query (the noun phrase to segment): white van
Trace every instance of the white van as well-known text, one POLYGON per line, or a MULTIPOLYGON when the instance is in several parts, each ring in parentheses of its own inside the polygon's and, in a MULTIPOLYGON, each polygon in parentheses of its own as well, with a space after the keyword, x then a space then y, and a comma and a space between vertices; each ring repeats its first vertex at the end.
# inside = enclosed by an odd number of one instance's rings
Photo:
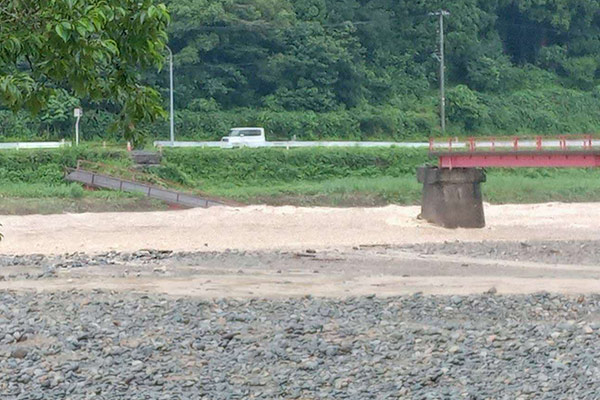
POLYGON ((239 146, 242 147, 246 146, 251 147, 254 145, 262 144, 266 142, 265 133, 263 128, 251 127, 240 127, 231 129, 228 136, 222 138, 221 141, 227 143, 228 147, 235 147, 239 146))

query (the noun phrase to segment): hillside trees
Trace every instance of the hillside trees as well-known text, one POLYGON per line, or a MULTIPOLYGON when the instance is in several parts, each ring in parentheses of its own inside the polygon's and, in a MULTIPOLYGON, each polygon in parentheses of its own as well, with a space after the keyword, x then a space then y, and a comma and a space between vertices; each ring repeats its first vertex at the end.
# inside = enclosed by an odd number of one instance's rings
MULTIPOLYGON (((452 13, 446 20, 446 47, 448 88, 458 87, 453 93, 457 103, 451 105, 449 128, 458 132, 488 133, 529 131, 548 126, 549 131, 593 129, 599 131, 600 87, 600 0, 458 0, 454 1, 362 0, 163 0, 173 18, 169 28, 169 44, 175 55, 175 85, 178 132, 190 138, 216 139, 231 124, 262 124, 273 127, 272 133, 283 138, 305 132, 304 137, 362 138, 367 137, 412 138, 436 133, 438 62, 434 55, 438 48, 437 19, 429 13, 445 7, 452 13), (587 108, 578 114, 586 120, 565 122, 564 118, 571 118, 576 104, 583 104, 587 108), (535 109, 522 111, 520 107, 524 98, 535 109), (550 102, 544 102, 544 110, 536 99, 549 97, 550 102), (343 131, 341 127, 357 127, 358 132, 343 131), (568 106, 571 114, 561 118, 568 106)), ((158 90, 164 101, 168 98, 169 83, 167 73, 149 73, 140 78, 141 67, 124 73, 136 83, 132 89, 117 95, 117 104, 128 102, 121 96, 136 92, 129 98, 154 104, 159 101, 156 91, 140 97, 142 81, 158 90)), ((84 121, 85 131, 105 135, 104 121, 119 108, 103 101, 97 106, 99 122, 84 121)), ((47 3, 46 7, 66 7, 70 4, 101 4, 100 0, 61 0, 38 2, 30 0, 7 0, 9 4, 36 4, 47 3)), ((154 50, 141 44, 139 66, 154 64, 164 47, 164 36, 154 50)), ((53 136, 66 129, 67 123, 38 119, 38 127, 53 136)), ((99 72, 104 82, 113 71, 104 62, 88 70, 92 74, 99 72)), ((37 124, 14 119, 9 125, 11 132, 24 125, 33 135, 37 124)), ((61 16, 46 34, 48 40, 63 40, 56 30, 62 22, 61 16)), ((25 56, 12 69, 33 76, 25 56)), ((155 16, 148 32, 155 36, 166 21, 155 16)), ((128 11, 137 15, 153 2, 145 0, 128 11)), ((118 29, 107 22, 108 31, 101 35, 102 40, 112 39, 118 29)), ((54 79, 49 87, 66 88, 68 82, 54 79)), ((133 0, 110 0, 109 4, 134 4, 133 0)), ((9 41, 2 41, 3 52, 12 46, 9 41)), ((69 75, 79 74, 79 68, 68 68, 69 75)), ((27 90, 18 90, 24 97, 21 102, 27 103, 27 90)), ((0 120, 9 120, 0 109, 0 120)), ((154 130, 163 132, 161 125, 153 125, 154 130)), ((65 46, 77 38, 69 36, 65 46)), ((4 64, 2 74, 8 73, 4 64)))
POLYGON ((198 97, 215 100, 221 107, 264 107, 326 111, 343 105, 352 106, 358 104, 361 98, 365 73, 358 40, 354 36, 354 30, 350 23, 331 30, 324 27, 326 8, 326 1, 304 0, 295 1, 247 0, 234 2, 227 0, 172 0, 167 2, 174 20, 171 30, 171 42, 177 53, 176 64, 184 73, 180 82, 183 86, 180 92, 181 98, 198 97))

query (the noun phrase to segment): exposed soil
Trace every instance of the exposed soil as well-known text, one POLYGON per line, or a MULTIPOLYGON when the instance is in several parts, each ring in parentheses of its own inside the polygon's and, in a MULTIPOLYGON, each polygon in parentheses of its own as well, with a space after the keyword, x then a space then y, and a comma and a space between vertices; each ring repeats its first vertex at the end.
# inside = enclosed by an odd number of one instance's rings
POLYGON ((167 210, 169 206, 162 202, 142 197, 124 198, 106 199, 87 198, 3 198, 0 202, 0 214, 17 216, 22 215, 44 215, 70 213, 93 213, 116 212, 141 212, 167 210))
MULTIPOLYGON (((466 250, 459 254, 449 255, 461 246, 455 243, 441 244, 438 251, 426 254, 384 246, 365 246, 347 250, 279 252, 230 252, 171 253, 164 251, 144 251, 132 253, 108 253, 91 256, 79 253, 61 256, 5 256, 0 259, 0 289, 48 291, 79 290, 112 290, 209 298, 233 297, 238 298, 283 298, 310 295, 339 298, 366 295, 393 296, 422 292, 426 294, 473 294, 489 292, 508 294, 547 291, 572 294, 593 293, 600 291, 600 262, 594 263, 580 253, 569 250, 581 246, 600 246, 600 242, 566 242, 556 241, 545 244, 560 251, 551 262, 513 261, 482 257, 478 254, 476 259, 466 250)), ((526 258, 529 250, 518 243, 502 243, 497 246, 524 250, 511 255, 526 258)))

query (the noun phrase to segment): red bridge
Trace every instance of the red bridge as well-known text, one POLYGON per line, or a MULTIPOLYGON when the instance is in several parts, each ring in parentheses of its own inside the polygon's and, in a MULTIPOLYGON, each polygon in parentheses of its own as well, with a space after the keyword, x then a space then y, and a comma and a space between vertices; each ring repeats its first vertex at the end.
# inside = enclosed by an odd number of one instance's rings
POLYGON ((560 136, 556 138, 550 138, 538 136, 532 139, 516 137, 508 138, 470 138, 465 141, 459 141, 455 139, 440 140, 436 139, 430 139, 430 155, 439 158, 439 167, 448 169, 457 168, 513 167, 600 167, 600 139, 594 139, 590 134, 580 136, 560 136))

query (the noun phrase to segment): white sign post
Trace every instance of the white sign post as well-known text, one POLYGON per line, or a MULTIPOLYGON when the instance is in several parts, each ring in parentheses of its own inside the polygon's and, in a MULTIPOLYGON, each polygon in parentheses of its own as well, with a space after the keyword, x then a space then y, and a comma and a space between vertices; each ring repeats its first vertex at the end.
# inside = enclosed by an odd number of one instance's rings
POLYGON ((79 107, 74 109, 74 116, 77 118, 75 126, 76 144, 77 147, 79 144, 79 126, 80 120, 83 114, 83 110, 79 107))

